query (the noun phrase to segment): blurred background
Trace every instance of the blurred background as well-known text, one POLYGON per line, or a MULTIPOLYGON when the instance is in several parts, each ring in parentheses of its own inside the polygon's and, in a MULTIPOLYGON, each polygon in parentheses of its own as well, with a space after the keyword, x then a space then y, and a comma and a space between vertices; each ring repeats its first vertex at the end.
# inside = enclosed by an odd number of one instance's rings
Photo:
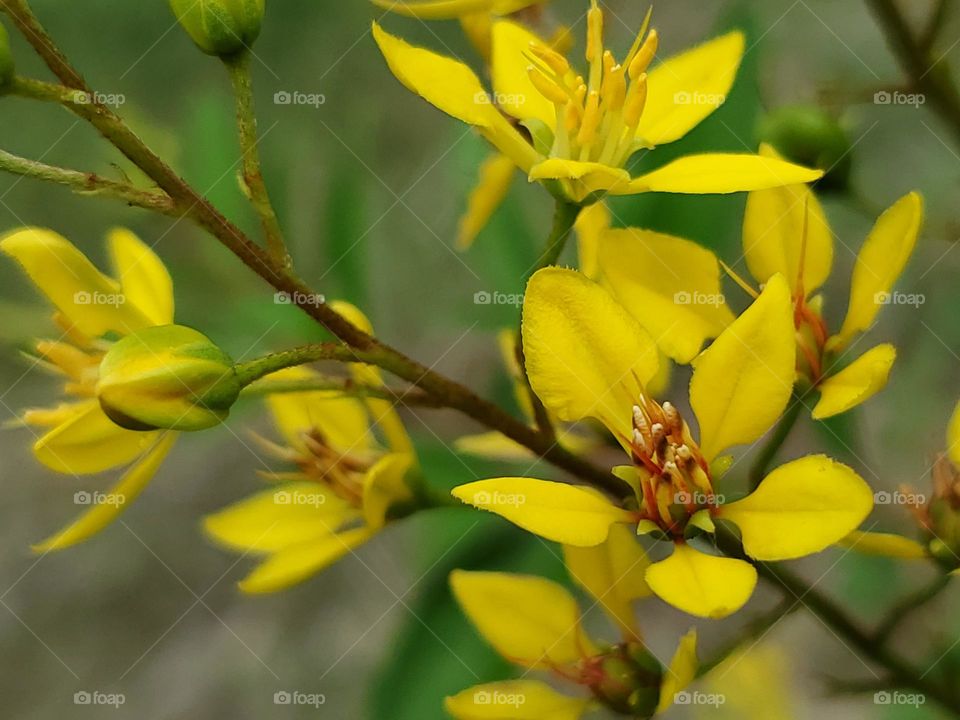
MULTIPOLYGON (((42 470, 30 455, 30 431, 14 428, 0 432, 0 640, 5 718, 360 718, 426 720, 442 717, 442 697, 482 680, 507 677, 511 671, 477 636, 448 597, 446 574, 455 567, 525 570, 566 581, 557 548, 490 517, 460 510, 438 511, 395 525, 357 553, 297 588, 275 596, 245 597, 235 587, 252 563, 212 547, 199 531, 199 518, 261 487, 255 471, 272 465, 249 440, 249 429, 271 434, 260 407, 250 402, 221 429, 183 439, 145 494, 107 531, 75 549, 38 558, 27 548, 74 517, 75 480, 42 470), (76 691, 123 693, 127 702, 118 709, 74 705, 76 691), (321 708, 276 706, 275 692, 323 693, 321 708)), ((518 180, 507 202, 467 254, 453 250, 457 220, 486 149, 480 139, 403 89, 386 68, 368 32, 377 11, 363 1, 271 0, 255 66, 265 171, 301 275, 326 296, 347 298, 366 310, 384 339, 502 403, 512 402, 494 341, 497 329, 517 324, 517 307, 473 304, 476 291, 518 293, 547 228, 551 206, 541 189, 518 180), (322 95, 316 106, 276 104, 283 91, 322 95)), ((690 150, 753 151, 764 114, 791 104, 820 104, 844 126, 851 148, 848 186, 823 198, 837 238, 836 268, 824 293, 833 327, 841 320, 854 254, 880 210, 911 189, 919 189, 928 204, 925 231, 899 289, 925 296, 923 305, 887 307, 868 341, 895 341, 900 353, 888 390, 830 427, 802 420, 783 455, 821 447, 856 467, 879 490, 910 484, 929 494, 929 465, 943 446, 946 421, 960 393, 960 261, 956 201, 960 187, 960 144, 928 106, 874 104, 874 93, 905 82, 865 3, 822 0, 669 0, 654 8, 663 57, 735 26, 747 32, 749 49, 728 103, 681 142, 658 151, 657 164, 690 150)), ((34 1, 34 9, 97 90, 125 97, 119 111, 175 168, 245 228, 256 228, 236 182, 237 154, 226 74, 217 62, 201 55, 174 24, 166 2, 34 1)), ((205 234, 188 225, 29 180, 0 175, 0 230, 31 224, 51 227, 74 241, 104 268, 104 232, 124 224, 156 247, 175 277, 178 322, 198 326, 240 359, 323 336, 298 310, 274 304, 271 291, 205 234)), ((800 609, 769 632, 755 657, 708 684, 731 697, 747 686, 748 708, 674 708, 667 717, 759 717, 934 718, 933 707, 878 707, 870 694, 850 696, 832 691, 825 678, 874 681, 874 672, 822 623, 800 609), (775 695, 785 701, 782 715, 760 701, 775 695)), ((29 158, 139 181, 135 171, 81 122, 56 108, 4 97, 0 117, 2 148, 29 158)), ((53 402, 57 388, 17 352, 52 330, 48 309, 10 262, 0 262, 0 420, 12 420, 22 407, 53 402)), ((646 196, 617 202, 621 220, 694 238, 741 270, 740 232, 744 195, 721 197, 646 196)), ((930 569, 829 551, 800 565, 804 575, 870 624, 897 598, 928 579, 930 569)), ((505 469, 449 450, 451 439, 476 429, 454 413, 407 413, 429 476, 438 485, 455 485, 505 469)), ((955 588, 910 622, 896 646, 933 673, 960 676, 955 588)), ((705 657, 777 597, 760 592, 746 611, 724 626, 696 622, 653 600, 639 606, 652 649, 664 659, 692 623, 701 627, 705 657)), ((480 67, 457 25, 386 17, 386 26, 413 41, 451 50, 480 67)), ((627 48, 648 6, 632 0, 609 0, 611 47, 627 48)), ((953 12, 934 49, 949 64, 960 52, 960 12, 953 12)), ((547 22, 580 22, 586 0, 555 0, 547 22)), ((877 529, 912 532, 906 508, 880 507, 877 529)), ((47 79, 47 74, 18 37, 13 40, 20 73, 47 79)), ((919 25, 934 3, 908 2, 919 25)), ((587 620, 600 636, 614 636, 593 611, 587 620)), ((677 372, 672 396, 684 398, 687 375, 677 372)), ((730 286, 734 305, 746 299, 730 286)), ((583 22, 574 31, 582 48, 583 22)))

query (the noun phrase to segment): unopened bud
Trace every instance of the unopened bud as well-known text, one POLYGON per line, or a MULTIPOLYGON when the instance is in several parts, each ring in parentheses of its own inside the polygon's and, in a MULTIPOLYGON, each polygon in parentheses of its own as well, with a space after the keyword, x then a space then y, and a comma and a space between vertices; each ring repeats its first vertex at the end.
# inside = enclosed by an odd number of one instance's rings
POLYGON ((0 89, 11 83, 15 73, 15 66, 13 57, 9 42, 9 38, 5 28, 0 24, 0 89))
POLYGON ((639 642, 631 642, 611 649, 599 662, 600 679, 591 689, 599 701, 616 712, 636 718, 648 718, 653 716, 659 702, 660 688, 663 676, 663 668, 657 659, 639 642))
POLYGON ((758 134, 761 140, 770 144, 788 160, 826 171, 824 177, 816 183, 819 188, 830 190, 843 190, 847 186, 851 169, 852 155, 852 146, 846 133, 837 121, 821 108, 814 106, 788 106, 772 112, 761 121, 758 134))
POLYGON ((234 55, 251 46, 259 35, 265 10, 265 0, 170 0, 170 5, 178 21, 201 50, 207 54, 228 57, 234 55))
POLYGON ((241 389, 232 359, 204 335, 190 328, 172 325, 147 328, 126 337, 115 343, 101 362, 97 393, 101 406, 109 418, 122 427, 135 430, 168 429, 187 431, 201 430, 217 425, 225 420, 241 389))

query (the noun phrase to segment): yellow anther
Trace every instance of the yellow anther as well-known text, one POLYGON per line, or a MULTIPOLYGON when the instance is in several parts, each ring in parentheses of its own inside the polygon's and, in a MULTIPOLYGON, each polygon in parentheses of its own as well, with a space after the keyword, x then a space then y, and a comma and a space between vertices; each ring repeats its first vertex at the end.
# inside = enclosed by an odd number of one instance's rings
POLYGON ((601 121, 600 104, 600 94, 596 91, 591 91, 587 98, 583 117, 577 139, 578 145, 585 146, 592 144, 596 138, 597 130, 601 121))
POLYGON ((582 113, 578 103, 570 102, 565 106, 564 122, 567 132, 572 134, 578 127, 581 121, 582 113))
POLYGON ((587 24, 588 28, 587 37, 586 58, 588 62, 594 62, 599 58, 603 51, 603 13, 594 0, 592 8, 588 11, 587 20, 587 24))
POLYGON ((649 34, 637 53, 630 63, 629 70, 629 75, 631 79, 636 79, 641 74, 646 71, 655 56, 658 49, 658 36, 657 32, 654 28, 649 34))
POLYGON ((619 65, 614 65, 609 72, 605 74, 604 83, 602 89, 605 108, 609 111, 619 111, 623 106, 627 88, 625 76, 625 68, 619 65))
POLYGON ((568 102, 569 97, 565 91, 556 82, 549 78, 540 70, 533 66, 529 66, 527 70, 529 78, 534 86, 545 98, 558 105, 564 105, 568 102))
POLYGON ((638 126, 644 110, 647 96, 647 76, 645 72, 638 77, 631 84, 625 104, 624 113, 624 123, 629 128, 634 128, 638 126))
POLYGON ((545 63, 556 75, 562 78, 569 72, 570 68, 569 62, 559 53, 547 47, 535 42, 530 42, 530 52, 545 63))

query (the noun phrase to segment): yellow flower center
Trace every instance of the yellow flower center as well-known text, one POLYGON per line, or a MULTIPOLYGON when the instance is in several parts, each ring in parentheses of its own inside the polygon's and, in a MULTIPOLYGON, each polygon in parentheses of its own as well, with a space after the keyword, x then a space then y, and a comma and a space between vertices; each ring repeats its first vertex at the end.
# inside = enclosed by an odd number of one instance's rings
POLYGON ((298 455, 295 461, 307 478, 328 486, 332 491, 355 507, 362 507, 364 476, 374 463, 374 459, 354 454, 344 453, 334 448, 319 429, 315 428, 309 432, 305 432, 302 437, 307 452, 298 455))
POLYGON ((631 450, 633 461, 639 472, 645 518, 658 524, 664 532, 676 536, 682 536, 687 521, 696 511, 717 506, 708 464, 678 410, 669 402, 660 403, 641 395, 640 401, 633 407, 631 450))
POLYGON ((532 43, 527 57, 532 64, 527 71, 535 89, 556 106, 557 130, 550 156, 586 162, 595 162, 615 167, 622 167, 634 148, 634 142, 647 97, 647 69, 657 50, 658 40, 655 29, 648 32, 649 13, 635 42, 623 63, 618 63, 613 54, 603 46, 603 13, 595 1, 588 13, 586 58, 589 64, 588 79, 574 74, 568 61, 559 53, 545 46, 532 43))

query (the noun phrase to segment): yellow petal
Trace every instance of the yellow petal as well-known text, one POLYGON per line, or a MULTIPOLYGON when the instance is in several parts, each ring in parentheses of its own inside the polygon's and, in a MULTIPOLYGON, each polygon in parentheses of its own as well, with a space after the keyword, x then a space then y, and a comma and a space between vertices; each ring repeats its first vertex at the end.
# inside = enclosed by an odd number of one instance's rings
POLYGON ((562 483, 521 477, 507 477, 473 482, 453 488, 452 494, 463 502, 497 514, 522 528, 547 539, 566 544, 583 547, 598 545, 607 538, 611 525, 618 522, 631 522, 632 515, 593 492, 562 483))
POLYGON ((683 691, 696 677, 699 666, 696 648, 697 640, 697 631, 693 628, 679 640, 677 649, 663 678, 661 685, 660 700, 658 705, 657 712, 665 712, 674 702, 676 694, 683 691))
POLYGON ((857 333, 869 328, 901 273, 913 251, 919 232, 923 215, 923 204, 921 196, 915 192, 911 192, 898 200, 879 217, 859 252, 852 276, 849 308, 836 342, 842 347, 857 333))
MULTIPOLYGON (((755 191, 748 194, 743 227, 743 239, 744 255, 751 273, 760 283, 764 283, 775 274, 780 273, 787 279, 793 294, 797 294, 801 265, 803 269, 802 286, 805 298, 816 291, 829 276, 833 259, 833 240, 832 233, 821 205, 808 186, 800 184, 755 191)), ((779 157, 771 147, 761 146, 760 154, 766 157, 779 157)))
POLYGON ((110 332, 125 334, 154 324, 126 299, 116 281, 100 273, 74 245, 53 231, 37 228, 26 228, 6 234, 0 241, 0 250, 15 259, 42 293, 84 334, 91 337, 99 337, 110 332))
POLYGON ((634 600, 649 596, 651 592, 644 578, 644 574, 650 563, 632 528, 622 525, 613 525, 606 541, 600 545, 586 548, 565 545, 563 549, 565 562, 571 576, 576 582, 589 592, 607 613, 627 634, 639 638, 640 632, 632 606, 634 600))
POLYGON ((76 405, 69 419, 46 433, 34 443, 33 452, 38 461, 50 469, 60 473, 78 475, 93 474, 124 465, 131 462, 145 452, 157 439, 157 432, 137 432, 124 429, 113 423, 103 412, 98 402, 91 400, 76 405))
POLYGON ((733 445, 752 442, 761 436, 778 418, 788 404, 794 379, 796 352, 792 307, 789 289, 783 276, 773 276, 757 300, 732 324, 693 363, 695 370, 690 385, 691 403, 700 425, 701 447, 709 462, 733 445))
POLYGON ((666 602, 691 615, 716 619, 725 617, 739 610, 752 595, 757 579, 757 573, 753 566, 742 560, 713 556, 702 553, 686 544, 678 544, 669 558, 651 565, 646 572, 646 580, 653 592, 666 602))
POLYGON ((426 49, 413 46, 403 40, 384 31, 378 23, 373 22, 373 35, 392 72, 402 84, 444 112, 468 124, 480 127, 494 127, 496 111, 480 81, 472 70, 465 64, 457 60, 443 56, 426 49))
POLYGON ((657 372, 659 361, 657 348, 647 333, 606 290, 576 271, 557 268, 547 268, 537 272, 528 283, 524 301, 522 329, 527 372, 534 390, 543 403, 563 421, 572 422, 588 417, 599 419, 621 438, 629 437, 632 426, 632 408, 642 389, 640 385, 650 381, 657 372))
POLYGON ((556 122, 556 106, 538 91, 529 78, 528 69, 532 63, 527 57, 531 43, 544 47, 548 44, 518 23, 502 20, 494 23, 492 29, 492 49, 491 76, 497 104, 503 111, 520 120, 540 120, 553 130, 556 122))
POLYGON ((516 171, 516 166, 510 158, 500 154, 495 154, 485 160, 480 169, 478 182, 469 197, 467 209, 459 224, 456 244, 458 249, 467 250, 487 224, 490 218, 506 197, 516 171))
POLYGON ((608 231, 602 235, 599 251, 599 262, 602 282, 651 335, 665 354, 680 363, 688 363, 700 350, 706 339, 716 337, 735 319, 722 294, 719 265, 713 253, 688 240, 647 230, 627 229, 608 231))
POLYGON ((958 403, 953 413, 948 426, 947 437, 947 452, 948 456, 956 467, 960 469, 960 403, 958 403))
POLYGON ((529 449, 519 444, 497 431, 488 432, 465 436, 456 439, 453 446, 457 451, 486 458, 507 461, 529 461, 534 457, 529 449))
POLYGON ((250 594, 259 594, 275 592, 286 589, 306 579, 337 561, 364 543, 372 536, 373 532, 364 526, 339 533, 325 536, 291 546, 271 555, 238 584, 241 591, 250 594))
MULTIPOLYGON (((95 500, 95 504, 70 525, 58 533, 31 548, 39 553, 62 549, 78 544, 101 531, 118 517, 139 495, 154 476, 174 443, 178 433, 168 432, 161 436, 143 457, 126 471, 117 484, 101 496, 87 493, 85 497, 95 500)), ((75 499, 81 495, 77 493, 75 499)))
MULTIPOLYGON (((266 400, 277 428, 292 447, 299 448, 303 447, 302 435, 319 428, 328 442, 337 449, 344 452, 360 452, 370 447, 371 440, 368 415, 364 403, 356 398, 346 397, 336 391, 311 391, 307 392, 279 393, 269 395, 266 400)), ((317 374, 305 368, 291 368, 271 375, 272 379, 309 379, 317 374)))
POLYGON ((924 545, 914 540, 896 534, 858 531, 855 530, 841 540, 837 544, 863 554, 891 557, 901 559, 925 559, 930 557, 924 545))
POLYGON ((630 194, 646 192, 665 192, 691 194, 727 193, 756 190, 800 183, 812 182, 822 176, 822 171, 809 169, 780 160, 749 154, 712 153, 684 156, 658 169, 632 180, 626 187, 618 186, 610 189, 615 194, 630 194))
POLYGON ((580 614, 574 597, 559 584, 538 576, 491 572, 472 572, 456 570, 450 574, 451 587, 458 602, 478 631, 499 653, 510 661, 528 668, 549 668, 550 663, 561 665, 577 662, 587 651, 588 642, 580 626, 580 614))
POLYGON ((744 38, 742 33, 735 31, 714 39, 666 60, 649 73, 647 99, 637 132, 638 139, 645 145, 652 146, 673 142, 686 134, 723 103, 735 79, 744 50, 744 38))
POLYGON ((173 282, 164 264, 151 248, 144 243, 129 230, 119 228, 111 231, 108 237, 108 244, 117 278, 128 301, 155 325, 168 325, 174 323, 174 305, 173 282))
POLYGON ((357 519, 359 514, 332 492, 315 482, 303 481, 277 485, 242 500, 204 518, 203 527, 206 534, 219 544, 242 552, 271 553, 308 540, 321 538, 334 533, 343 524, 357 519))
POLYGON ((721 506, 719 516, 735 523, 741 531, 745 553, 760 561, 776 561, 797 558, 818 552, 841 540, 858 527, 873 508, 873 493, 865 481, 852 469, 823 455, 812 455, 782 465, 769 474, 750 495, 739 501, 721 506))
POLYGON ((534 165, 530 170, 528 176, 529 181, 554 180, 561 180, 572 200, 579 202, 596 193, 629 194, 628 188, 632 185, 629 174, 626 170, 594 162, 584 162, 559 158, 551 158, 534 165))
POLYGON ((841 371, 829 377, 819 385, 820 398, 812 413, 813 419, 823 419, 846 411, 861 404, 885 387, 896 356, 895 347, 889 344, 882 344, 870 349, 841 371))
MULTIPOLYGON (((391 450, 400 453, 413 453, 413 444, 396 409, 396 402, 373 398, 363 398, 372 422, 381 429, 391 450)), ((372 323, 360 309, 350 303, 340 300, 335 300, 330 303, 330 307, 369 335, 375 335, 372 323)), ((360 363, 351 363, 349 366, 351 374, 356 382, 377 387, 384 385, 382 374, 378 367, 360 363)))
POLYGON ((415 461, 412 455, 407 453, 396 453, 382 456, 365 475, 363 489, 363 511, 366 523, 371 529, 380 529, 386 522, 388 514, 392 506, 409 501, 413 495, 407 480, 407 474, 413 466, 415 461))
POLYGON ((590 704, 588 699, 570 697, 559 693, 540 681, 522 679, 476 685, 444 700, 444 707, 447 713, 457 720, 578 720, 590 704))
POLYGON ((575 229, 578 246, 579 270, 590 279, 599 279, 599 262, 598 257, 600 240, 602 235, 611 226, 611 214, 605 203, 601 201, 587 207, 580 211, 575 224, 575 229))

